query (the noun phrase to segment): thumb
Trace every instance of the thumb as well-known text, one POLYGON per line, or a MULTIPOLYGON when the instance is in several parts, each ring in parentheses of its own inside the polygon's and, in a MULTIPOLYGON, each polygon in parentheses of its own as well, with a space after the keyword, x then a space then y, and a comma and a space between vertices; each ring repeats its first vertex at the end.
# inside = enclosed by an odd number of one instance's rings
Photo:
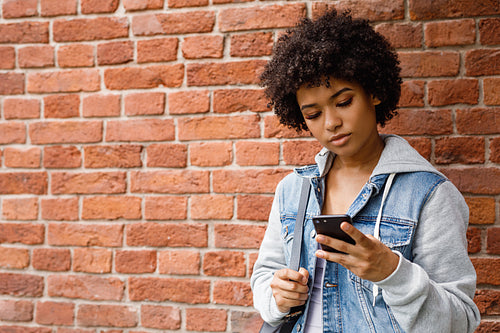
POLYGON ((305 285, 307 284, 309 277, 309 273, 306 269, 301 267, 299 270, 299 273, 303 275, 303 277, 301 283, 305 285))

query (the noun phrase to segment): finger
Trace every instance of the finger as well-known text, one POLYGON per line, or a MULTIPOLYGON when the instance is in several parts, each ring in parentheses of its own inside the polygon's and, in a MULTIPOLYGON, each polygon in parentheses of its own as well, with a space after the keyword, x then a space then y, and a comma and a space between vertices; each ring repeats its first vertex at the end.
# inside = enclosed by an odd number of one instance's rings
POLYGON ((303 284, 306 285, 308 281, 309 277, 309 273, 305 268, 301 267, 299 270, 299 273, 303 275, 302 281, 299 281, 303 284))
MULTIPOLYGON (((297 282, 304 284, 307 284, 307 278, 305 278, 303 273, 299 270, 300 271, 296 271, 291 269, 283 269, 278 271, 274 274, 280 279, 283 280, 289 280, 297 282), (301 283, 304 281, 305 279, 305 283, 301 283)), ((303 270, 307 272, 306 270, 302 268, 303 270)))
POLYGON ((321 244, 324 245, 328 246, 336 250, 346 253, 350 253, 351 249, 352 249, 353 245, 338 239, 328 236, 320 234, 316 236, 316 241, 321 244))
POLYGON ((366 246, 370 242, 366 235, 364 234, 352 225, 350 223, 344 222, 340 225, 340 228, 354 240, 356 245, 366 246))

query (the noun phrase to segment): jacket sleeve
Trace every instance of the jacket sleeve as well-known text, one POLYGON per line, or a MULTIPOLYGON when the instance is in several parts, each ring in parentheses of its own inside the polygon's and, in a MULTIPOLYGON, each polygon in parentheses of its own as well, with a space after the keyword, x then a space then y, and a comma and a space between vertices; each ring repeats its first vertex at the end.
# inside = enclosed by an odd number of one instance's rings
MULTIPOLYGON (((278 310, 270 285, 272 279, 276 271, 287 267, 283 249, 283 244, 280 233, 281 229, 278 195, 275 195, 268 223, 267 229, 260 247, 258 258, 254 266, 253 273, 251 277, 251 286, 253 293, 253 298, 254 306, 260 313, 263 320, 273 326, 278 325, 287 313, 283 313, 278 310)), ((280 186, 279 184, 276 193, 279 191, 280 186)))
POLYGON ((413 249, 413 263, 401 256, 398 267, 389 277, 376 283, 383 290, 382 294, 386 303, 389 305, 401 327, 407 332, 473 332, 480 322, 480 314, 473 300, 476 286, 476 274, 473 266, 468 256, 466 234, 468 223, 468 208, 463 197, 451 182, 445 181, 436 189, 423 208, 415 234, 413 249))

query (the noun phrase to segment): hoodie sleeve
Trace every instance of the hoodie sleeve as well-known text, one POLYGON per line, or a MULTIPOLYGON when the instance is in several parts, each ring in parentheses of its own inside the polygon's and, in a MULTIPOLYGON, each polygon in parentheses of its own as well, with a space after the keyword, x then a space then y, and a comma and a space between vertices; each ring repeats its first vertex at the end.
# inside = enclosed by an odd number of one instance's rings
POLYGON ((478 325, 480 320, 479 312, 473 300, 476 286, 476 274, 473 266, 468 256, 466 234, 468 223, 468 208, 461 194, 451 182, 446 181, 437 188, 423 208, 415 234, 413 249, 413 263, 401 256, 398 267, 389 277, 376 283, 382 289, 385 302, 389 305, 401 327, 407 332, 437 332, 441 333, 454 332, 473 332, 478 325))

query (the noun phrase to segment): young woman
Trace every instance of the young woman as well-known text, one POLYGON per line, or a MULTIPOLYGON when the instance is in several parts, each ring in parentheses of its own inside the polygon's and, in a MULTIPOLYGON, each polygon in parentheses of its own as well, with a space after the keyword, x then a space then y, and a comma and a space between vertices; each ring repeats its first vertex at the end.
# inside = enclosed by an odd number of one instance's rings
POLYGON ((272 58, 261 77, 262 83, 281 123, 300 130, 308 130, 324 147, 316 157, 316 164, 299 168, 283 179, 277 187, 267 229, 251 279, 255 305, 264 320, 272 325, 278 325, 293 307, 306 304, 305 311, 294 327, 294 332, 473 332, 480 320, 479 312, 473 301, 476 279, 475 271, 468 257, 466 236, 468 209, 462 196, 454 186, 403 139, 394 135, 379 135, 377 125, 382 126, 393 117, 400 95, 400 69, 396 54, 385 39, 374 31, 367 21, 354 19, 347 13, 339 14, 332 10, 314 21, 307 19, 278 39, 272 58), (303 178, 311 182, 312 188, 306 212, 299 272, 288 269, 301 184, 303 178), (311 218, 321 214, 348 214, 354 223, 342 223, 341 228, 355 240, 353 245, 315 232, 311 218), (321 250, 319 244, 327 245, 345 253, 337 253, 321 250))

